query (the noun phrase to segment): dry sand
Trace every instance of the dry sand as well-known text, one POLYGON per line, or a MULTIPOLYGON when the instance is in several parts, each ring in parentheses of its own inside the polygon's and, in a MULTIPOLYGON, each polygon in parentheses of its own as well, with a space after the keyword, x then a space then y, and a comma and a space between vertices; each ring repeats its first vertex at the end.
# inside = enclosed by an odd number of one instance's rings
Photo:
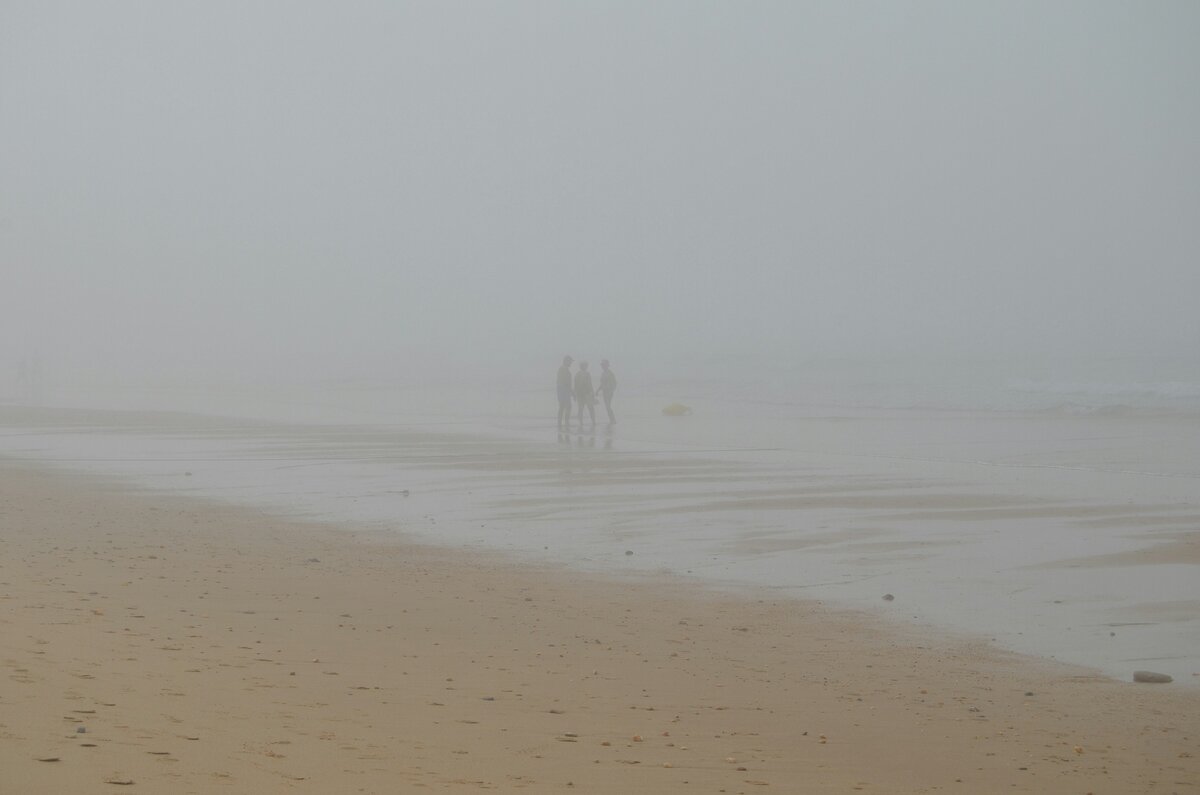
POLYGON ((251 510, 171 497, 135 495, 90 479, 0 466, 0 793, 407 792, 418 788, 547 792, 880 792, 1179 793, 1200 791, 1200 696, 1193 687, 1123 684, 1078 669, 1003 653, 977 642, 910 634, 816 604, 716 594, 673 581, 600 579, 495 557, 371 539, 345 529, 276 518, 251 510))

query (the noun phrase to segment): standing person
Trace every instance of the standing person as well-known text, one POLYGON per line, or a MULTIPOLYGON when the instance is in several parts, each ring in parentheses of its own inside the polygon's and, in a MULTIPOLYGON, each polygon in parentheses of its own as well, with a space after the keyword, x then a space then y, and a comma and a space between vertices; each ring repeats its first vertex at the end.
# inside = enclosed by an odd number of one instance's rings
POLYGON ((586 407, 590 416, 591 424, 595 426, 595 392, 587 362, 581 362, 574 380, 574 389, 580 428, 582 428, 584 407, 586 407))
POLYGON ((570 420, 572 393, 572 376, 570 370, 573 359, 568 355, 563 358, 562 364, 558 370, 557 377, 558 425, 560 429, 569 424, 570 420))
POLYGON ((598 393, 602 395, 604 400, 604 405, 607 412, 610 424, 616 424, 615 416, 611 406, 611 401, 617 385, 617 381, 615 375, 610 368, 610 363, 606 358, 601 361, 602 373, 600 377, 598 393))

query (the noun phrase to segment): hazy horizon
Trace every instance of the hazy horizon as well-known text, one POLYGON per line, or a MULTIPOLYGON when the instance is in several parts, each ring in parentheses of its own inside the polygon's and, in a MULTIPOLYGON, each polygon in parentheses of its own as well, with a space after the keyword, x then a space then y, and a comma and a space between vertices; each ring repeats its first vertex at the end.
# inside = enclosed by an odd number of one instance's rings
POLYGON ((844 358, 1195 358, 1200 342, 1200 91, 1200 7, 1193 3, 576 3, 0 3, 0 255, 6 276, 0 313, 0 382, 31 354, 65 378, 196 380, 380 379, 546 371, 566 352, 650 371, 674 362, 680 370, 716 361, 790 364, 844 358))

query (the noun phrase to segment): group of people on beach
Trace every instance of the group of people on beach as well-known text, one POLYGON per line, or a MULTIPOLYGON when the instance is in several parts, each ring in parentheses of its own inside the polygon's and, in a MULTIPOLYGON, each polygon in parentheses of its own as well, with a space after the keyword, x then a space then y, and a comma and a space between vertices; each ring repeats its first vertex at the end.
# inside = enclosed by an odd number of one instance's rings
POLYGON ((617 380, 607 359, 601 359, 601 371, 598 388, 593 385, 592 376, 588 369, 588 362, 581 361, 577 372, 572 376, 571 367, 574 362, 573 358, 568 355, 563 358, 557 377, 558 417, 558 427, 561 429, 570 425, 572 399, 577 405, 577 414, 580 427, 583 425, 585 408, 589 414, 591 425, 595 425, 595 405, 597 396, 602 396, 610 424, 616 424, 616 419, 612 407, 612 398, 616 390, 617 380))

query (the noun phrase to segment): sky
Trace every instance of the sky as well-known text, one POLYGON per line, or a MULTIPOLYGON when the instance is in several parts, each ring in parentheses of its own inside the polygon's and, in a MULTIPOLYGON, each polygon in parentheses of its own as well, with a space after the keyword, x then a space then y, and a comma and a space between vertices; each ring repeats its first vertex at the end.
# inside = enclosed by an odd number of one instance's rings
POLYGON ((1193 2, 221 2, 0 2, 0 371, 34 353, 57 372, 85 378, 189 380, 373 379, 550 372, 564 353, 641 368, 710 366, 713 361, 795 362, 824 357, 1190 355, 1200 349, 1200 6, 1193 2))

